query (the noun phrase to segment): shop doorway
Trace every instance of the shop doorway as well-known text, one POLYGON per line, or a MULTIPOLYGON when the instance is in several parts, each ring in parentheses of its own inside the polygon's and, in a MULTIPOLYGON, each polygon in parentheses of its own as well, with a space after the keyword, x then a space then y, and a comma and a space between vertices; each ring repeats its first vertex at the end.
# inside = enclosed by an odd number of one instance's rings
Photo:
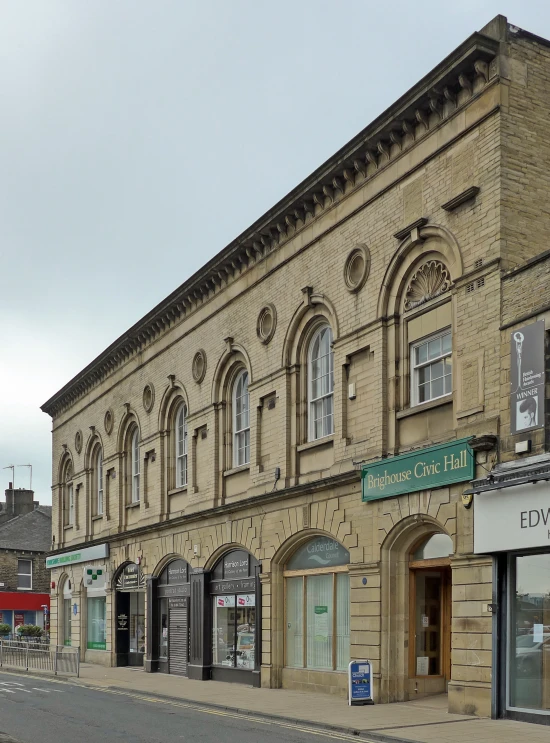
POLYGON ((158 603, 158 671, 165 673, 187 676, 188 670, 190 636, 189 621, 190 597, 190 569, 188 563, 181 559, 174 559, 166 566, 160 575, 156 592, 158 603))
POLYGON ((421 542, 412 552, 409 563, 409 694, 430 694, 445 693, 451 677, 451 626, 452 604, 451 598, 452 580, 449 556, 453 549, 451 538, 444 534, 434 534, 421 542))
POLYGON ((188 663, 189 657, 189 616, 188 599, 184 598, 179 601, 179 608, 170 607, 169 612, 169 673, 179 675, 187 676, 188 663))
POLYGON ((139 566, 135 564, 128 564, 119 572, 115 582, 116 594, 116 654, 117 666, 143 666, 145 654, 145 579, 139 566))

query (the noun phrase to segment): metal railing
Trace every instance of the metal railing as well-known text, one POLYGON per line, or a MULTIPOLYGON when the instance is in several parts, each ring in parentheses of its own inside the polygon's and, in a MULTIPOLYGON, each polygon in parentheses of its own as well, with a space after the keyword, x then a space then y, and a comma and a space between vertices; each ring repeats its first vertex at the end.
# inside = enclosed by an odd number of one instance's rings
POLYGON ((5 666, 37 671, 45 671, 55 674, 74 675, 79 676, 80 657, 79 648, 74 648, 62 646, 51 646, 39 640, 27 642, 8 640, 0 640, 0 667, 5 666))

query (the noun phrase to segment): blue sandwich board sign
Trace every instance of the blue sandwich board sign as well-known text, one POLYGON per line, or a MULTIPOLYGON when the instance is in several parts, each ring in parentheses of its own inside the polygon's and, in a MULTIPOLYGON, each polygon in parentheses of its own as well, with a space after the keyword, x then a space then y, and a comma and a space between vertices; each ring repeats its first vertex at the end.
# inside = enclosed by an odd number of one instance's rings
POLYGON ((369 660, 355 660, 350 662, 348 667, 349 705, 357 705, 374 704, 372 693, 372 666, 369 660))

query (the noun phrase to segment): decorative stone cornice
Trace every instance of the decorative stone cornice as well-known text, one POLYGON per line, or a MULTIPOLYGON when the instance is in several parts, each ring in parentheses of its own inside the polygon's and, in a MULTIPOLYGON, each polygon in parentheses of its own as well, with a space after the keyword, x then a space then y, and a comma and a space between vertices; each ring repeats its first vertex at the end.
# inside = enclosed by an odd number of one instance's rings
POLYGON ((297 233, 326 210, 376 174, 459 109, 464 106, 497 76, 497 65, 492 64, 497 57, 500 42, 476 32, 390 107, 251 226, 133 326, 44 404, 41 409, 54 418, 69 408, 105 378, 183 319, 191 315, 207 301, 297 233))

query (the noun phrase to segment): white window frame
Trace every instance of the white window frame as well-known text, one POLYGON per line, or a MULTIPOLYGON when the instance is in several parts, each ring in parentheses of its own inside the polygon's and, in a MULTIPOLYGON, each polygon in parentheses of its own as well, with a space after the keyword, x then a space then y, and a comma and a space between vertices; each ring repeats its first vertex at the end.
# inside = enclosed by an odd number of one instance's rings
POLYGON ((132 435, 131 442, 130 467, 131 467, 131 503, 140 503, 140 464, 139 441, 139 430, 136 426, 132 435))
POLYGON ((74 526, 75 516, 74 488, 73 483, 69 483, 66 485, 67 489, 67 505, 68 509, 67 520, 67 526, 74 526))
POLYGON ((102 451, 99 447, 96 457, 96 476, 97 480, 96 485, 96 515, 103 515, 103 468, 102 451))
POLYGON ((333 339, 332 330, 329 324, 324 324, 316 330, 309 344, 307 365, 308 403, 308 442, 316 441, 331 435, 334 433, 334 353, 332 347, 333 339), (317 358, 322 358, 328 355, 329 363, 328 375, 329 379, 329 391, 324 394, 314 397, 313 392, 313 364, 315 360, 313 356, 315 345, 322 334, 328 331, 329 337, 329 353, 317 358), (326 402, 330 399, 332 403, 332 414, 329 416, 324 413, 320 419, 324 421, 322 434, 315 436, 315 412, 321 402, 321 407, 325 409, 326 402), (332 422, 330 428, 326 422, 330 416, 332 422))
POLYGON ((187 412, 186 407, 183 402, 179 407, 175 419, 175 460, 176 464, 175 473, 175 488, 187 486, 188 464, 188 443, 187 412))
MULTIPOLYGON (((434 396, 420 402, 419 397, 419 369, 431 366, 440 361, 447 358, 452 358, 452 327, 447 327, 410 344, 411 386, 411 406, 415 406, 420 405, 449 396, 452 392, 452 362, 451 365, 451 392, 444 391, 442 395, 434 396), (422 346, 447 335, 451 336, 451 347, 449 351, 442 354, 417 365, 415 362, 416 349, 422 346)), ((431 380, 430 382, 430 391, 431 389, 431 380)))
POLYGON ((32 559, 22 558, 18 558, 18 566, 17 564, 18 572, 18 590, 32 590, 33 578, 33 568, 32 559), (23 587, 19 585, 20 580, 20 576, 24 576, 28 578, 30 575, 30 586, 26 587, 27 586, 23 587), (22 562, 29 563, 30 567, 30 573, 24 573, 20 571, 20 563, 22 562))
POLYGON ((234 381, 232 392, 232 420, 233 442, 233 467, 244 466, 250 464, 250 400, 248 388, 249 380, 248 370, 241 369, 234 381), (243 406, 241 413, 241 425, 238 424, 238 414, 237 410, 239 401, 246 401, 246 407, 243 406), (243 386, 246 383, 246 391, 238 394, 239 388, 243 386), (241 452, 245 453, 241 457, 241 452))

